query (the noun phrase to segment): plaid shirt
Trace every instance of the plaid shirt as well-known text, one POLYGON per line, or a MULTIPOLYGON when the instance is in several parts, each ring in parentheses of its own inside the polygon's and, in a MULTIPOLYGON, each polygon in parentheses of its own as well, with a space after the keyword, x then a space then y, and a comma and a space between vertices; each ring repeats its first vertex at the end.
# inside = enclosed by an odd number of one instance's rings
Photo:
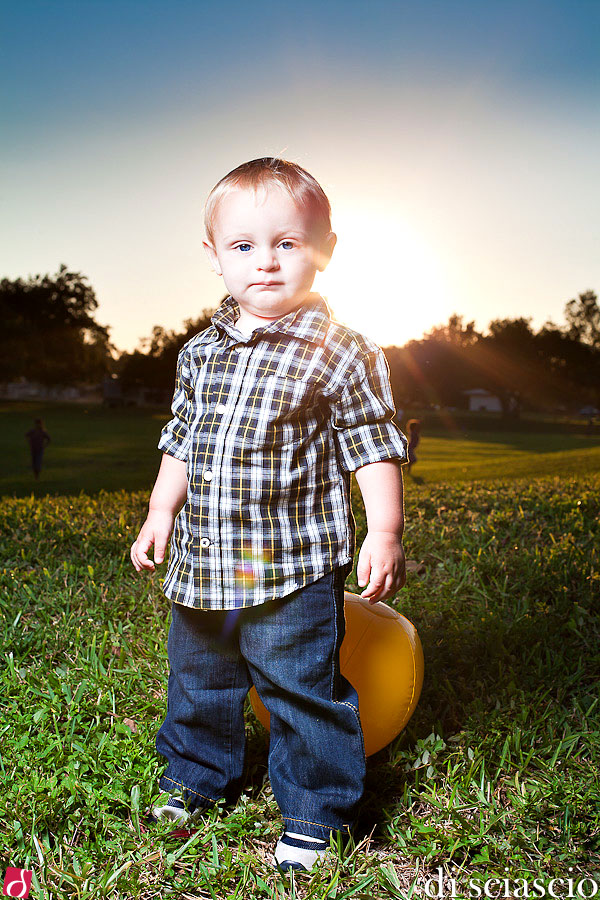
POLYGON ((175 520, 164 592, 171 600, 191 607, 224 610, 257 605, 288 594, 354 558, 354 523, 350 502, 350 473, 367 464, 396 457, 406 462, 406 438, 392 422, 394 410, 387 363, 381 350, 365 337, 331 321, 325 301, 313 293, 305 305, 245 337, 234 325, 239 315, 238 303, 229 296, 212 316, 212 325, 188 341, 179 353, 171 420, 162 430, 159 449, 187 463, 188 499, 175 520))

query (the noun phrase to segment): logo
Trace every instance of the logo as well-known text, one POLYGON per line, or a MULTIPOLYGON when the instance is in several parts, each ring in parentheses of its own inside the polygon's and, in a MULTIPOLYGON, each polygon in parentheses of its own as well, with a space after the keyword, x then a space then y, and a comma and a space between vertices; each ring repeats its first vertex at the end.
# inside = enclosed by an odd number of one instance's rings
POLYGON ((30 889, 33 871, 24 869, 9 867, 6 872, 3 887, 3 895, 9 897, 28 898, 30 889))

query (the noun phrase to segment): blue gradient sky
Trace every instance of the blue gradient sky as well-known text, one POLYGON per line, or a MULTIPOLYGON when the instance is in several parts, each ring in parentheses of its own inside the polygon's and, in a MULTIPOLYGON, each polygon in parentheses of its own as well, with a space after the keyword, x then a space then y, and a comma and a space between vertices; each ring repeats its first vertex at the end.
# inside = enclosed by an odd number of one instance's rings
POLYGON ((3 216, 0 237, 0 274, 13 277, 56 270, 61 262, 88 275, 100 302, 97 319, 110 326, 114 344, 128 350, 157 323, 179 329, 183 319, 217 303, 225 291, 202 254, 202 205, 217 179, 246 158, 281 154, 304 165, 319 179, 331 198, 339 241, 331 266, 316 286, 327 295, 337 317, 383 344, 403 343, 457 311, 484 328, 493 317, 527 315, 539 326, 548 316, 560 321, 565 300, 588 288, 600 290, 599 227, 599 2, 379 2, 231 3, 221 6, 187 2, 23 2, 4 9, 2 27, 3 216))

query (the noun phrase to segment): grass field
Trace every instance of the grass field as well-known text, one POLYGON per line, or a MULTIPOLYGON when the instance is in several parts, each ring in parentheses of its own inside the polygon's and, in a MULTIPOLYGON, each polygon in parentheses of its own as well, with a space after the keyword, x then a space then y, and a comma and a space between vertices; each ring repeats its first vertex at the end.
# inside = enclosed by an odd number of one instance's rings
MULTIPOLYGON (((101 490, 146 490, 151 488, 161 459, 156 447, 161 428, 168 419, 168 412, 134 408, 111 410, 96 406, 85 407, 20 403, 0 404, 1 443, 0 448, 0 493, 18 496, 56 494, 96 493, 101 490), (41 416, 53 440, 46 452, 40 483, 35 483, 30 469, 29 452, 24 436, 35 416, 41 416)), ((429 483, 499 479, 537 475, 574 475, 600 471, 600 428, 591 436, 571 422, 525 421, 514 431, 500 430, 500 424, 485 416, 461 416, 458 421, 442 420, 437 413, 424 413, 425 427, 414 472, 417 482, 429 483)))
MULTIPOLYGON (((456 882, 455 897, 478 896, 468 885, 494 877, 508 879, 493 896, 522 896, 540 896, 552 877, 566 879, 554 885, 555 896, 571 896, 592 895, 589 879, 580 895, 575 888, 585 876, 600 885, 599 565, 599 442, 582 435, 463 433, 449 437, 433 431, 423 442, 414 478, 407 478, 407 555, 422 565, 392 603, 416 624, 425 650, 426 676, 421 702, 403 735, 370 760, 367 792, 356 836, 357 842, 309 878, 292 880, 273 873, 267 857, 281 827, 266 775, 267 736, 248 710, 249 769, 243 794, 235 808, 211 812, 201 830, 186 844, 167 838, 165 827, 144 832, 139 818, 155 794, 161 764, 152 744, 165 710, 169 610, 157 577, 136 577, 127 550, 144 514, 157 455, 151 450, 137 464, 145 469, 143 491, 98 490, 122 453, 155 438, 163 420, 144 414, 78 413, 86 427, 59 410, 46 423, 55 440, 39 490, 62 484, 79 483, 72 496, 36 496, 23 479, 23 496, 5 496, 0 506, 0 599, 3 654, 0 778, 0 841, 5 865, 34 869, 34 898, 198 898, 405 898, 424 895, 425 880, 442 870, 456 882), (85 456, 72 446, 59 467, 61 433, 88 445, 96 466, 81 463, 85 456)), ((21 440, 32 413, 10 408, 12 441, 21 440)), ((359 496, 354 497, 359 543, 366 530, 359 496)), ((452 896, 451 882, 446 880, 444 896, 452 896)))

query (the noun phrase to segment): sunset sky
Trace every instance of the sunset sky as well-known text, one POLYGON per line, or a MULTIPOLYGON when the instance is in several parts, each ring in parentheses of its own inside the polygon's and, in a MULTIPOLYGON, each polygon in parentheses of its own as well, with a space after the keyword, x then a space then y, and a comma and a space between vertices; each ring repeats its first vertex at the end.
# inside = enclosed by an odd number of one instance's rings
POLYGON ((265 155, 281 155, 300 163, 316 176, 330 197, 338 243, 330 268, 316 286, 328 299, 337 318, 385 345, 404 343, 458 311, 482 329, 495 317, 531 316, 536 327, 550 317, 560 322, 565 301, 588 288, 600 293, 599 82, 600 2, 511 0, 403 3, 377 0, 229 3, 86 0, 71 2, 23 2, 6 5, 3 15, 2 108, 3 164, 0 276, 13 277, 56 271, 61 262, 87 275, 99 298, 98 321, 109 326, 116 347, 129 350, 157 324, 180 330, 183 320, 217 304, 225 292, 221 281, 210 269, 202 249, 202 208, 207 193, 219 178, 242 161, 265 155))

